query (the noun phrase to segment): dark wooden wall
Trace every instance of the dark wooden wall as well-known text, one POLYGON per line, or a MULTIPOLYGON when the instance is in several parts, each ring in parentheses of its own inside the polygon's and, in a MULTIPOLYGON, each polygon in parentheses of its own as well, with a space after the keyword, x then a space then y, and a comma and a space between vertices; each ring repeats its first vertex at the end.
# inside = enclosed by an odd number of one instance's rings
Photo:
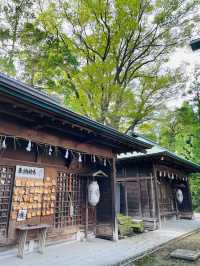
MULTIPOLYGON (((117 171, 117 180, 121 183, 124 188, 125 192, 127 199, 127 212, 125 209, 121 211, 126 214, 126 211, 128 215, 138 217, 152 217, 154 214, 154 196, 152 190, 152 188, 154 192, 153 171, 151 163, 145 163, 147 164, 141 163, 126 162, 122 164, 118 164, 117 171)), ((121 198, 121 203, 123 206, 123 201, 121 198)))
POLYGON ((148 160, 140 161, 135 160, 131 162, 132 161, 128 159, 118 162, 117 171, 117 180, 121 187, 121 205, 120 212, 130 216, 137 217, 154 218, 160 220, 162 217, 170 215, 177 215, 181 213, 192 213, 191 195, 189 182, 187 173, 183 169, 177 168, 171 165, 165 165, 162 161, 162 163, 155 161, 148 160), (182 204, 178 204, 176 198, 176 191, 179 187, 183 191, 184 199, 182 204), (170 179, 173 172, 174 179, 170 179))
MULTIPOLYGON (((89 172, 94 168, 94 164, 90 161, 83 158, 83 163, 78 163, 77 158, 74 158, 70 165, 66 165, 66 161, 64 158, 64 154, 62 151, 57 153, 53 152, 52 156, 48 156, 48 146, 46 151, 43 150, 44 146, 40 148, 39 153, 34 149, 30 152, 26 152, 27 141, 29 138, 33 142, 51 144, 59 147, 73 149, 85 153, 104 157, 110 160, 115 157, 112 150, 98 146, 93 145, 89 143, 80 143, 73 140, 46 133, 39 130, 29 129, 17 124, 4 121, 1 118, 0 123, 0 135, 12 136, 16 136, 19 138, 25 138, 24 143, 20 141, 21 147, 19 145, 15 146, 12 139, 7 139, 7 149, 0 151, 0 165, 4 165, 11 166, 22 165, 45 168, 45 178, 47 177, 56 180, 59 171, 76 174, 80 175, 85 172, 89 172)), ((79 230, 84 230, 85 226, 85 195, 87 192, 86 184, 82 186, 83 194, 83 198, 82 196, 83 203, 81 207, 82 215, 82 220, 81 224, 59 228, 54 228, 54 215, 37 216, 22 222, 16 222, 16 220, 10 216, 8 236, 8 242, 16 242, 16 226, 20 224, 31 224, 46 223, 52 225, 51 229, 49 231, 48 237, 53 240, 69 238, 79 230)), ((111 185, 113 181, 112 176, 112 169, 108 163, 106 168, 109 168, 110 174, 108 178, 100 182, 101 198, 99 206, 97 207, 98 211, 98 218, 96 215, 96 208, 89 207, 89 230, 91 230, 95 233, 97 223, 108 222, 111 224, 111 235, 113 227, 112 212, 112 194, 111 185)))

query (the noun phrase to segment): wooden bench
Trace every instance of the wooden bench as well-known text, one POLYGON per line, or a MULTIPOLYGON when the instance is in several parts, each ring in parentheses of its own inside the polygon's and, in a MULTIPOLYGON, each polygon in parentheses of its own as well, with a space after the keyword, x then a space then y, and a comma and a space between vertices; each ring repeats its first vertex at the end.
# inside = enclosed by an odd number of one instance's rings
POLYGON ((25 225, 17 226, 16 228, 18 232, 18 252, 17 256, 23 259, 24 255, 25 246, 27 238, 27 233, 30 231, 34 230, 38 230, 39 248, 39 252, 42 254, 44 251, 45 246, 46 242, 46 237, 47 231, 50 226, 50 225, 44 224, 42 224, 38 225, 25 225))

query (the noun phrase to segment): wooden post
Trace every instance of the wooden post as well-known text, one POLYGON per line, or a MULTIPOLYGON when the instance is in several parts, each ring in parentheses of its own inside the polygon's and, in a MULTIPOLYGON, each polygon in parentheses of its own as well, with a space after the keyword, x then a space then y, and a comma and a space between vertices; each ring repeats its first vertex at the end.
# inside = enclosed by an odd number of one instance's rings
POLYGON ((118 240, 118 227, 116 213, 116 203, 115 205, 116 197, 116 160, 115 156, 112 160, 112 172, 113 170, 111 177, 111 185, 112 201, 112 215, 113 231, 113 240, 116 241, 118 240))
POLYGON ((21 258, 25 257, 24 256, 25 244, 26 246, 27 232, 29 230, 20 230, 19 234, 19 238, 18 242, 19 240, 18 247, 18 252, 17 256, 21 258))
POLYGON ((137 179, 138 188, 139 198, 139 213, 142 219, 143 214, 142 213, 142 205, 140 204, 142 204, 141 189, 140 181, 139 172, 138 165, 137 168, 137 175, 136 173, 137 179))
POLYGON ((157 181, 156 168, 153 162, 153 174, 154 178, 155 192, 155 202, 157 211, 157 215, 159 226, 160 229, 161 227, 161 219, 160 210, 159 197, 158 190, 157 181))
POLYGON ((156 201, 155 196, 153 182, 153 177, 151 172, 151 180, 150 178, 151 186, 151 192, 152 206, 152 217, 155 218, 156 217, 156 213, 155 202, 156 201))
POLYGON ((85 238, 87 241, 88 235, 88 189, 89 181, 87 176, 86 186, 86 190, 85 201, 85 238))
POLYGON ((125 200, 125 215, 128 216, 129 214, 128 208, 128 204, 127 191, 127 183, 124 184, 125 200))
POLYGON ((193 215, 193 211, 192 200, 191 189, 190 185, 190 181, 188 177, 187 178, 187 184, 188 190, 187 188, 188 193, 188 197, 190 205, 192 215, 193 215))
POLYGON ((151 205, 151 195, 150 197, 151 187, 149 190, 149 186, 148 179, 145 180, 147 192, 148 201, 149 211, 149 216, 151 217, 152 216, 151 205))

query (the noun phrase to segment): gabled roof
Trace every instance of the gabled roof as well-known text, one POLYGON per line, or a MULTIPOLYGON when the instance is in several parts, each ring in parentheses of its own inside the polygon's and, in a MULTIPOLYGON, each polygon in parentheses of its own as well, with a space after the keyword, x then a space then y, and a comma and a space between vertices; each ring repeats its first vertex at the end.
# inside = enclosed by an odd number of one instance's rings
POLYGON ((83 127, 88 129, 92 131, 96 137, 96 142, 101 141, 102 145, 112 147, 115 152, 123 152, 136 150, 138 151, 145 152, 145 149, 151 148, 152 145, 141 140, 137 138, 129 136, 118 131, 112 128, 92 120, 84 116, 78 114, 66 108, 59 104, 51 97, 47 95, 39 90, 7 76, 0 72, 0 97, 5 96, 11 97, 14 101, 22 103, 37 109, 42 112, 48 112, 52 117, 56 117, 68 122, 69 123, 83 127))
POLYGON ((160 146, 155 142, 148 139, 149 138, 144 137, 139 134, 135 134, 136 138, 152 145, 155 145, 150 149, 148 149, 146 154, 138 153, 134 152, 125 154, 120 154, 118 157, 119 161, 123 162, 127 161, 131 161, 150 160, 157 159, 163 157, 168 158, 172 160, 174 164, 177 164, 177 166, 181 166, 185 168, 190 172, 200 172, 200 165, 193 162, 184 158, 184 157, 178 155, 173 152, 172 152, 167 149, 160 146))

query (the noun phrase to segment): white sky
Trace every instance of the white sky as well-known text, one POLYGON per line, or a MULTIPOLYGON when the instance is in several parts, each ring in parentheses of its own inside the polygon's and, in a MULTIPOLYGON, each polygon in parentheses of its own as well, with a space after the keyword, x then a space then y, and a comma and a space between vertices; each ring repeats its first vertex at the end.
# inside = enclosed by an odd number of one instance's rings
MULTIPOLYGON (((175 68, 183 66, 187 76, 188 76, 188 81, 187 88, 189 87, 192 80, 193 73, 195 65, 199 64, 200 66, 200 50, 198 50, 194 52, 189 45, 183 48, 178 48, 172 55, 170 60, 168 64, 169 64, 170 68, 175 68)), ((180 107, 182 103, 185 99, 182 95, 178 95, 176 99, 170 101, 167 105, 170 109, 176 107, 180 107)))

